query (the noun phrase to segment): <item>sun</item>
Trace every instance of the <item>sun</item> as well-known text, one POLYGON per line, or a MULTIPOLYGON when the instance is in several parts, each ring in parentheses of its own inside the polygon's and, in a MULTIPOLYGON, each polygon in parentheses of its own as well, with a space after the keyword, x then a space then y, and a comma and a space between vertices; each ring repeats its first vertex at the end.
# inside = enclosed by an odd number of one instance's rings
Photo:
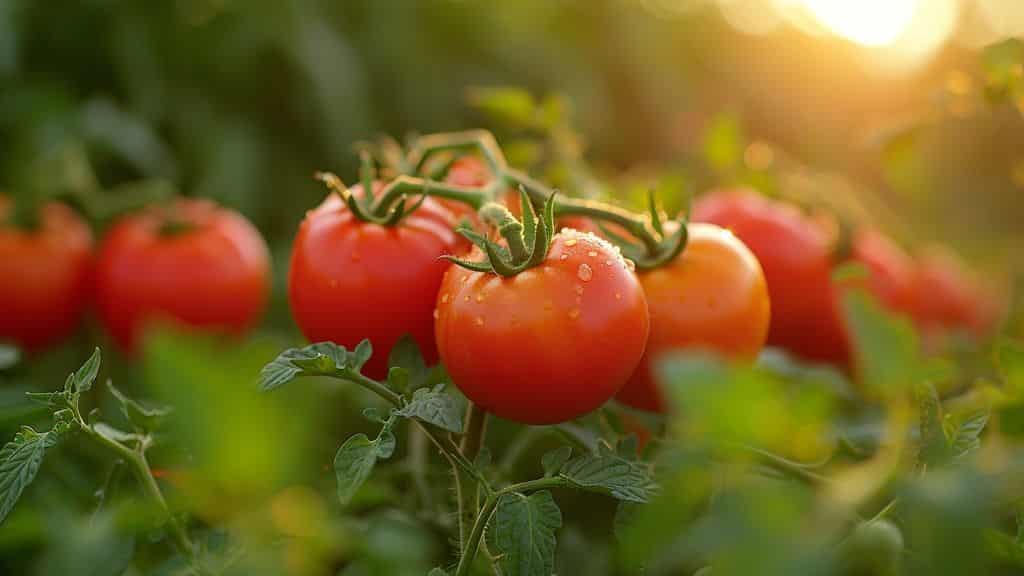
POLYGON ((817 21, 836 35, 865 46, 886 46, 895 43, 911 24, 921 0, 801 0, 817 21))

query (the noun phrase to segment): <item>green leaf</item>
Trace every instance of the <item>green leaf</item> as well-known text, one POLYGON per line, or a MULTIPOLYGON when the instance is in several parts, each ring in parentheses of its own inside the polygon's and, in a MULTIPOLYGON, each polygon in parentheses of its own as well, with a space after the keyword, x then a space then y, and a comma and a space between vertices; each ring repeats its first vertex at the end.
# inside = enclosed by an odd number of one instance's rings
POLYGON ((571 446, 563 446, 559 448, 548 452, 543 455, 541 462, 545 477, 552 477, 556 475, 564 464, 570 459, 572 451, 571 446))
POLYGON ((516 493, 503 495, 497 504, 497 509, 488 526, 487 537, 488 546, 496 555, 503 574, 507 576, 552 576, 556 543, 555 532, 563 525, 561 512, 548 491, 542 491, 528 496, 516 493))
POLYGON ((300 376, 335 375, 339 371, 347 369, 359 370, 370 356, 372 352, 372 348, 368 340, 363 340, 352 353, 345 348, 331 342, 320 342, 301 348, 294 348, 286 350, 262 369, 260 376, 260 386, 263 391, 270 391, 290 382, 300 376))
POLYGON ((917 386, 916 392, 918 401, 920 445, 918 458, 920 465, 935 466, 945 463, 948 459, 948 441, 942 425, 942 415, 940 402, 935 387, 928 383, 917 386))
POLYGON ((506 124, 512 127, 527 128, 533 125, 537 110, 537 103, 531 94, 524 89, 513 87, 476 87, 469 90, 467 99, 470 105, 478 109, 495 120, 506 124))
MULTIPOLYGON (((407 384, 405 388, 394 388, 398 390, 414 390, 427 384, 430 372, 422 355, 420 348, 414 339, 407 334, 403 336, 396 342, 389 355, 388 363, 393 369, 396 367, 402 369, 406 372, 407 384)), ((389 372, 389 384, 391 381, 391 376, 389 372)))
POLYGON ((5 370, 17 364, 20 360, 21 355, 19 349, 13 346, 4 344, 0 344, 0 370, 5 370))
POLYGON ((648 502, 656 493, 658 489, 650 470, 646 464, 636 461, 627 460, 617 455, 608 453, 597 456, 589 455, 580 456, 564 464, 558 474, 576 488, 607 494, 620 500, 639 503, 648 502))
POLYGON ((439 567, 435 567, 429 572, 427 576, 449 576, 449 573, 443 569, 439 567))
POLYGON ((97 347, 87 361, 74 373, 73 382, 73 390, 78 393, 84 392, 90 390, 98 374, 101 360, 101 356, 100 349, 97 347))
POLYGON ((65 394, 62 392, 44 392, 40 393, 32 392, 26 392, 25 395, 31 401, 51 408, 55 408, 65 404, 65 394))
POLYGON ((389 458, 393 453, 395 446, 395 439, 386 426, 379 437, 371 441, 363 432, 350 437, 339 449, 334 460, 334 468, 338 485, 337 489, 339 500, 343 505, 348 503, 370 475, 377 460, 389 458))
POLYGON ((410 378, 409 371, 404 368, 397 366, 391 366, 387 376, 387 382, 389 387, 400 394, 408 392, 410 385, 410 378))
POLYGON ((93 430, 105 438, 122 444, 135 442, 139 439, 138 435, 124 431, 102 422, 98 422, 92 425, 93 430))
POLYGON ((112 380, 107 379, 106 385, 110 393, 118 401, 120 409, 125 418, 136 428, 150 432, 159 429, 173 410, 171 406, 143 404, 126 396, 112 384, 112 380))
POLYGON ((454 433, 461 433, 463 429, 463 419, 464 405, 459 397, 443 392, 444 385, 440 384, 431 389, 421 388, 415 391, 411 402, 395 413, 396 415, 408 418, 414 418, 454 433))
POLYGON ((980 437, 989 419, 990 413, 986 410, 982 410, 974 413, 965 418, 957 427, 950 440, 950 449, 954 459, 962 459, 969 456, 980 447, 980 437))
POLYGON ((908 319, 889 315, 866 293, 856 290, 847 292, 843 300, 845 316, 851 329, 856 351, 856 362, 859 375, 865 386, 875 394, 884 397, 895 395, 919 382, 924 372, 919 354, 920 347, 916 333, 908 319))
POLYGON ((744 142, 745 138, 738 118, 730 114, 719 114, 712 119, 709 127, 704 135, 704 159, 712 168, 719 172, 731 170, 739 166, 742 159, 744 142))
POLYGON ((4 520, 14 506, 24 490, 33 480, 37 473, 46 449, 55 445, 59 438, 58 434, 51 432, 39 433, 29 427, 23 427, 11 442, 7 443, 0 451, 0 523, 4 520))

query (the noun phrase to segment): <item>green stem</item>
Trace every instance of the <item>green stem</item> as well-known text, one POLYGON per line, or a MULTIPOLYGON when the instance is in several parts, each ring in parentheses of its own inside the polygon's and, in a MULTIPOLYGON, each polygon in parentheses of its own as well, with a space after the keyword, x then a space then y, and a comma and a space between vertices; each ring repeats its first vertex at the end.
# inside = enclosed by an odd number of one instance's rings
POLYGON ((404 175, 398 177, 389 183, 381 192, 381 197, 377 202, 373 211, 378 216, 384 216, 392 208, 393 204, 406 195, 420 194, 462 202, 476 210, 489 200, 487 194, 476 188, 455 185, 404 175))
POLYGON ((484 530, 502 496, 513 493, 523 493, 565 486, 565 480, 559 477, 552 477, 533 480, 511 485, 490 494, 485 501, 475 521, 471 532, 462 552, 455 576, 468 576, 480 544, 484 530))
POLYGON ((414 174, 421 173, 424 165, 432 154, 441 151, 469 151, 476 150, 480 152, 492 173, 498 174, 507 169, 507 163, 500 147, 490 132, 485 130, 468 130, 470 131, 436 134, 419 137, 408 155, 408 165, 412 167, 414 174))
POLYGON ((474 461, 479 453, 482 446, 484 437, 486 432, 487 412, 474 403, 470 403, 467 409, 466 423, 466 430, 460 445, 460 451, 469 461, 474 461))

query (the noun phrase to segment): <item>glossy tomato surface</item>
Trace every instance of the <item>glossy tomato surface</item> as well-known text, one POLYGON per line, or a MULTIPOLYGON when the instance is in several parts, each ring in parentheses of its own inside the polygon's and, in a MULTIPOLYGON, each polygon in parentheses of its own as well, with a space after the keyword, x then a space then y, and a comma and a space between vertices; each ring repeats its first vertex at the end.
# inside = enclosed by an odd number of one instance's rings
POLYGON ((365 369, 366 374, 377 379, 386 376, 388 356, 393 345, 406 333, 416 340, 429 363, 437 360, 432 314, 441 280, 450 264, 440 256, 455 253, 458 243, 451 213, 429 198, 412 214, 392 228, 359 221, 335 194, 330 194, 319 207, 308 213, 300 227, 293 246, 288 285, 290 306, 295 320, 304 335, 312 342, 331 341, 351 348, 367 337, 374 347, 374 353, 365 369))
POLYGON ((768 199, 746 189, 708 193, 693 204, 692 221, 712 223, 731 231, 753 252, 763 269, 771 302, 772 314, 767 343, 787 350, 804 359, 846 365, 849 361, 849 344, 841 319, 838 303, 834 295, 831 281, 833 236, 823 227, 803 214, 794 206, 768 199))
POLYGON ((769 296, 764 274, 754 254, 733 234, 715 225, 696 223, 688 225, 688 241, 683 253, 666 266, 640 273, 639 278, 647 299, 651 321, 651 330, 645 355, 636 372, 616 399, 638 409, 661 412, 665 407, 665 401, 654 374, 656 363, 663 355, 674 350, 706 350, 733 358, 754 359, 761 350, 768 334, 770 315, 769 296))
POLYGON ((100 250, 97 268, 96 289, 100 319, 118 345, 130 353, 137 350, 145 329, 155 321, 170 321, 186 327, 236 334, 244 332, 258 321, 265 307, 269 291, 269 258, 266 245, 259 233, 242 215, 205 200, 179 199, 171 207, 153 207, 122 218, 108 233, 100 250))
POLYGON ((440 354, 454 383, 473 401, 489 412, 503 418, 529 424, 549 424, 570 420, 598 408, 618 392, 634 371, 642 355, 650 327, 646 301, 639 283, 630 266, 608 242, 589 234, 569 230, 556 234, 545 262, 510 278, 452 267, 446 275, 437 299, 436 335, 440 354))
POLYGON ((51 202, 41 208, 38 228, 27 230, 4 223, 14 206, 8 198, 0 196, 0 340, 10 341, 32 352, 56 342, 72 333, 79 324, 90 298, 93 257, 93 239, 88 225, 66 206, 51 202))

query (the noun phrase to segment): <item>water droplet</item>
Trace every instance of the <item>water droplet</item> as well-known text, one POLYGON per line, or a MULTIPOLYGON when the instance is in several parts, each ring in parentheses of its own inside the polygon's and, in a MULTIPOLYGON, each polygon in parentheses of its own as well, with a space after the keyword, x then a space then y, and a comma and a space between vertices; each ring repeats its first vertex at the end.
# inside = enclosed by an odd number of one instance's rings
POLYGON ((564 260, 568 259, 569 255, 566 253, 564 253, 560 255, 560 260, 564 260))
POLYGON ((447 303, 449 300, 449 296, 447 293, 443 293, 441 298, 441 302, 443 303, 447 303))
POLYGON ((565 246, 567 246, 571 247, 576 245, 577 243, 577 239, 575 238, 570 238, 565 241, 565 246))
POLYGON ((476 302, 483 302, 485 295, 482 293, 478 293, 475 297, 476 302))
POLYGON ((622 296, 621 293, 616 292, 614 295, 615 299, 617 300, 621 300, 622 296))
POLYGON ((436 307, 433 311, 433 318, 436 319, 434 320, 439 319, 440 313, 438 309, 436 307))
POLYGON ((593 271, 591 267, 584 263, 579 266, 577 273, 578 277, 583 281, 586 282, 591 280, 593 276, 593 271))
POLYGON ((635 271, 636 267, 634 262, 632 260, 626 259, 625 258, 626 268, 631 272, 635 271))
POLYGON ((571 308, 568 314, 570 318, 571 319, 575 319, 579 318, 580 314, 580 310, 577 308, 571 308))
POLYGON ((484 320, 482 316, 479 316, 475 317, 474 322, 477 326, 483 326, 484 324, 484 320))
POLYGON ((597 256, 597 252, 592 250, 588 252, 588 256, 591 257, 595 257, 597 256))
POLYGON ((609 259, 605 261, 605 265, 607 266, 611 266, 613 264, 613 260, 609 259))

